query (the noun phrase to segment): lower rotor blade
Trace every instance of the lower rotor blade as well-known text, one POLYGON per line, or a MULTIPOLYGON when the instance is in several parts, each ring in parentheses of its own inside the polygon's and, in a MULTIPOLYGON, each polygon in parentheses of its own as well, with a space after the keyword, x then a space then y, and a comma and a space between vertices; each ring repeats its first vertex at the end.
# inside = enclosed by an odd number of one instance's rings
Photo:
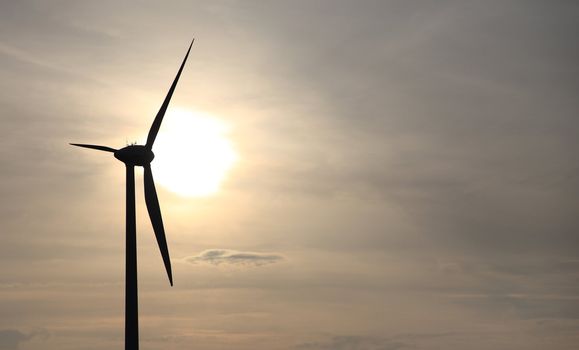
POLYGON ((114 153, 117 150, 110 147, 97 145, 84 144, 70 143, 70 145, 87 148, 99 150, 103 151, 112 152, 114 153))
POLYGON ((160 208, 150 165, 146 165, 144 168, 144 187, 145 199, 147 208, 158 244, 171 286, 173 286, 172 274, 170 258, 165 235, 160 208))

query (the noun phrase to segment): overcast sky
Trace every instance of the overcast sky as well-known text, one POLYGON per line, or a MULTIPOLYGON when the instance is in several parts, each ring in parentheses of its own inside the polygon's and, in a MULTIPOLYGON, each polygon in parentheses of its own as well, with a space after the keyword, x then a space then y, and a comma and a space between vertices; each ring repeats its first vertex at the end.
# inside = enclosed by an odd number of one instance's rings
POLYGON ((579 53, 579 4, 575 1, 125 1, 4 1, 0 1, 0 350, 89 350, 122 348, 124 333, 124 168, 109 155, 69 147, 71 141, 122 147, 133 140, 142 142, 193 36, 196 40, 169 109, 178 108, 201 111, 227 122, 238 159, 215 196, 186 198, 157 185, 173 264, 175 287, 169 287, 143 202, 141 171, 137 171, 137 217, 141 348, 155 350, 237 350, 575 349, 579 341, 579 53))

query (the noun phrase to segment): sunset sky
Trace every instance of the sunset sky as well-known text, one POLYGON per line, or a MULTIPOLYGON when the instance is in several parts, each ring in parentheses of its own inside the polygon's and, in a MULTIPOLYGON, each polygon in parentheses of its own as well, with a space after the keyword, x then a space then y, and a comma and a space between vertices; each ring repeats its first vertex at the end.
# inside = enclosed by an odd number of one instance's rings
POLYGON ((153 167, 173 266, 174 287, 170 288, 144 203, 141 167, 136 172, 136 187, 141 349, 148 350, 465 350, 573 350, 579 340, 579 1, 490 1, 332 1, 328 0, 270 1, 1 1, 0 15, 0 350, 99 350, 124 348, 125 173, 122 164, 107 153, 71 147, 68 142, 99 144, 119 148, 135 141, 142 144, 192 39, 196 40, 160 131, 153 167))

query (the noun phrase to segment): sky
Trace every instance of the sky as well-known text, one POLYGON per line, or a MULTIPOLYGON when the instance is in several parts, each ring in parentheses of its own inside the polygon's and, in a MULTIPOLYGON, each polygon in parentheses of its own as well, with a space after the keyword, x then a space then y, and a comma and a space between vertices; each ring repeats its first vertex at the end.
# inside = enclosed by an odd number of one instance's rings
MULTIPOLYGON (((69 142, 101 144, 117 148, 143 140, 192 38, 196 39, 158 137, 188 144, 189 137, 165 132, 178 115, 206 115, 222 124, 221 136, 235 153, 217 191, 205 196, 187 196, 157 185, 173 268, 174 287, 169 286, 144 204, 141 169, 137 170, 136 187, 141 349, 249 350, 574 349, 579 342, 579 117, 579 4, 575 1, 451 1, 231 1, 22 1, 0 1, 0 350, 92 350, 122 348, 124 333, 124 169, 110 154, 70 147, 69 142)), ((185 145, 164 156, 176 159, 169 174, 189 174, 179 166, 205 169, 212 160, 193 160, 194 151, 185 145)))

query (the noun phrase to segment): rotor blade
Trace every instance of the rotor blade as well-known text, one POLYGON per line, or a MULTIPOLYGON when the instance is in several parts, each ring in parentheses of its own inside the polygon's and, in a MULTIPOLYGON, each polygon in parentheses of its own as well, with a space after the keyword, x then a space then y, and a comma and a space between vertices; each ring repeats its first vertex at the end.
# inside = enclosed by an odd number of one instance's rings
POLYGON ((70 143, 70 145, 87 148, 99 150, 103 151, 112 152, 114 153, 117 150, 110 147, 97 145, 83 144, 70 143))
POLYGON ((171 265, 162 218, 151 169, 150 165, 146 165, 144 168, 144 187, 145 199, 147 208, 163 260, 171 286, 173 285, 171 265))
POLYGON ((187 59, 193 43, 195 39, 193 39, 186 54, 184 59, 174 80, 163 103, 154 120, 152 124, 147 138, 146 147, 151 149, 156 137, 160 127, 163 118, 167 109, 173 93, 176 87, 178 81, 187 59))

